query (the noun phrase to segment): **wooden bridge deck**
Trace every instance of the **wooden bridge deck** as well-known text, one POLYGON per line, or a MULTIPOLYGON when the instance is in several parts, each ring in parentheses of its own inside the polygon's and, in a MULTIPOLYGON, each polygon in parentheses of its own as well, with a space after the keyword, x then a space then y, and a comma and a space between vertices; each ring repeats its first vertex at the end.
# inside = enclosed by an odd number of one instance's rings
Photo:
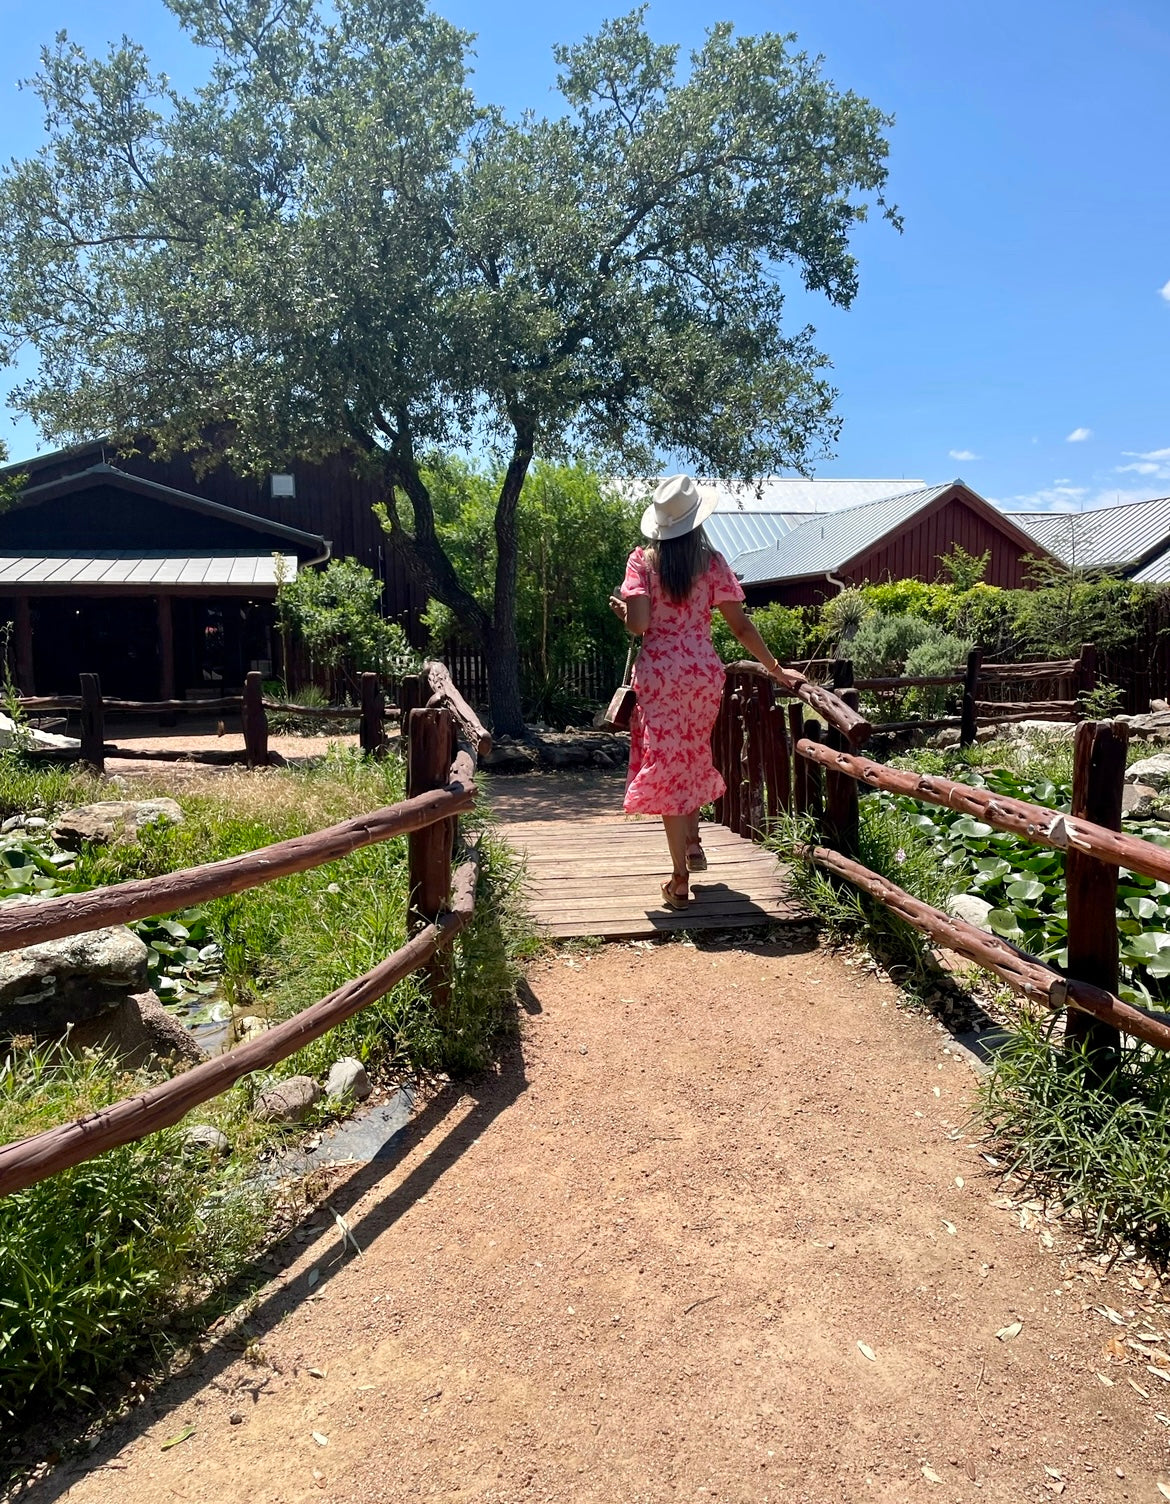
POLYGON ((525 895, 529 911, 541 932, 556 938, 596 936, 609 940, 647 938, 670 931, 737 928, 807 920, 808 914, 789 897, 785 867, 771 853, 719 825, 704 824, 702 831, 709 870, 691 875, 692 902, 684 912, 663 908, 658 891, 669 870, 664 832, 658 818, 628 819, 620 812, 621 784, 617 782, 598 799, 596 785, 577 798, 572 778, 560 774, 555 799, 550 788, 554 775, 535 781, 531 799, 517 786, 522 780, 499 780, 489 798, 498 807, 499 831, 526 859, 525 895))

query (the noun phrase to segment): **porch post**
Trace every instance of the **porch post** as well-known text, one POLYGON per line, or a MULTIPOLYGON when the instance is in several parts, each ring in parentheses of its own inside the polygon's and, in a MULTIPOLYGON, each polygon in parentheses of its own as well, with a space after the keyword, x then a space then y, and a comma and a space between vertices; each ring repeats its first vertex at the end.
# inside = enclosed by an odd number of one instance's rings
POLYGON ((24 695, 35 694, 30 603, 27 594, 15 598, 14 624, 15 646, 15 667, 18 686, 24 695))
POLYGON ((172 600, 169 595, 159 595, 157 599, 158 626, 160 650, 160 699, 170 700, 175 698, 175 663, 172 600))

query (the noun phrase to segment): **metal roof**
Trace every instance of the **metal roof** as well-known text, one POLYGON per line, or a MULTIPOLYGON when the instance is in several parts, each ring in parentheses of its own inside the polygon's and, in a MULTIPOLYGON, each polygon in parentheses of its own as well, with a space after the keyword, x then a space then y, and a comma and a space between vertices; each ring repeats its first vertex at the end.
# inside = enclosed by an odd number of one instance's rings
POLYGON ((37 485, 25 488, 19 495, 13 509, 36 505, 43 501, 97 484, 110 484, 120 489, 158 499, 181 508, 202 513, 253 531, 272 535, 314 554, 326 557, 330 546, 324 537, 139 476, 102 462, 37 485))
POLYGON ((772 546, 741 556, 736 562, 736 571, 745 585, 828 574, 838 568, 899 527, 957 483, 948 482, 851 508, 812 517, 772 546))
POLYGON ((72 587, 110 586, 127 587, 194 587, 203 586, 275 588, 277 581, 277 559, 283 560, 283 577, 290 580, 298 570, 297 556, 289 554, 206 554, 198 556, 123 552, 113 552, 80 556, 24 556, 0 555, 0 589, 37 586, 72 587))
POLYGON ((711 544, 731 563, 742 553, 767 548, 809 519, 808 512, 758 512, 716 511, 702 525, 711 544))
POLYGON ((820 479, 765 477, 755 487, 729 481, 700 479, 699 488, 704 497, 715 495, 718 513, 821 513, 851 508, 913 491, 925 486, 925 480, 913 478, 891 479, 820 479))
POLYGON ((1046 548, 1071 567, 1090 568, 1122 568, 1136 564, 1170 543, 1170 496, 1078 513, 1066 512, 1022 512, 1005 514, 1022 526, 1046 548))
POLYGON ((1140 583, 1165 583, 1170 582, 1170 546, 1158 554, 1132 576, 1134 581, 1140 583))

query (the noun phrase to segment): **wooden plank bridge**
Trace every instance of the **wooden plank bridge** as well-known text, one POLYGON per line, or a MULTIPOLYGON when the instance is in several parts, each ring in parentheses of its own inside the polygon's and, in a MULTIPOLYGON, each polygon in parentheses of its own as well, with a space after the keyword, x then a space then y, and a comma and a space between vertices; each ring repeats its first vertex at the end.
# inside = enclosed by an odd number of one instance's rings
POLYGON ((654 817, 629 818, 621 812, 623 777, 563 774, 495 780, 489 798, 500 820, 499 832, 525 859, 525 901, 539 931, 553 938, 596 936, 609 940, 647 938, 668 932, 738 928, 807 920, 807 914, 789 897, 786 870, 773 853, 718 824, 703 823, 702 836, 709 863, 707 872, 691 874, 692 902, 685 911, 670 911, 661 904, 660 885, 669 874, 670 864, 661 820, 654 817))

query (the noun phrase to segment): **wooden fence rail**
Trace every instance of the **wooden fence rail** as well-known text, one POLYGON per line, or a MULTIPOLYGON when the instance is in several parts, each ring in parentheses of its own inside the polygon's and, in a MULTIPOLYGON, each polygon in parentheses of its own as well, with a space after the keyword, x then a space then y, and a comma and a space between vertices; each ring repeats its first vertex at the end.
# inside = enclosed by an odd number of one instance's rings
POLYGON ((938 943, 990 970, 1017 990, 1052 1007, 1070 1009, 1067 1038, 1087 1040, 1099 1060, 1123 1032, 1159 1049, 1170 1049, 1170 1013, 1133 1006, 1117 996, 1116 878, 1119 867, 1170 883, 1170 850, 1120 831, 1125 732, 1114 723, 1080 722, 1077 733, 1072 814, 935 777, 889 768, 855 751, 864 736, 854 700, 858 690, 841 683, 851 677, 851 665, 835 663, 836 691, 821 687, 816 706, 829 725, 805 718, 801 704, 791 703, 786 717, 776 697, 794 693, 811 704, 804 682, 772 684, 758 664, 728 665, 724 695, 712 739, 713 758, 728 787, 715 809, 716 819, 739 834, 759 839, 784 811, 807 817, 819 824, 822 837, 803 854, 868 893, 938 943), (863 785, 957 810, 1029 844, 1065 851, 1069 858, 1069 976, 993 935, 927 905, 860 863, 858 787, 863 785))
POLYGON ((154 1087, 75 1121, 0 1147, 0 1195, 9 1194, 108 1150, 178 1122, 191 1108, 219 1094, 249 1073, 269 1068, 379 998, 412 972, 424 971, 440 1011, 447 1001, 451 975, 442 955, 473 915, 478 861, 473 843, 452 866, 458 842, 457 817, 474 806, 476 756, 490 748, 490 738, 452 686, 442 665, 433 664, 423 674, 429 705, 412 711, 407 728, 407 798, 401 802, 314 833, 200 867, 29 904, 0 905, 0 951, 73 934, 108 924, 172 911, 331 862, 363 846, 406 834, 408 838, 408 940, 377 966, 261 1036, 154 1087), (434 747, 441 748, 445 761, 436 768, 434 747))
MULTIPOLYGON (((312 706, 269 699, 264 696, 262 676, 254 670, 246 675, 243 694, 203 700, 138 701, 102 696, 98 675, 81 674, 79 695, 33 696, 19 698, 16 703, 25 714, 76 713, 80 716, 80 747, 75 757, 102 772, 106 756, 146 755, 105 741, 105 714, 174 716, 185 713, 239 712, 245 744, 244 759, 251 768, 268 764, 269 713, 291 715, 328 722, 357 720, 361 750, 379 756, 386 746, 386 721, 400 717, 400 708, 386 701, 379 675, 365 672, 360 677, 360 704, 355 706, 312 706)), ((224 761, 224 754, 216 754, 215 761, 224 761)))

